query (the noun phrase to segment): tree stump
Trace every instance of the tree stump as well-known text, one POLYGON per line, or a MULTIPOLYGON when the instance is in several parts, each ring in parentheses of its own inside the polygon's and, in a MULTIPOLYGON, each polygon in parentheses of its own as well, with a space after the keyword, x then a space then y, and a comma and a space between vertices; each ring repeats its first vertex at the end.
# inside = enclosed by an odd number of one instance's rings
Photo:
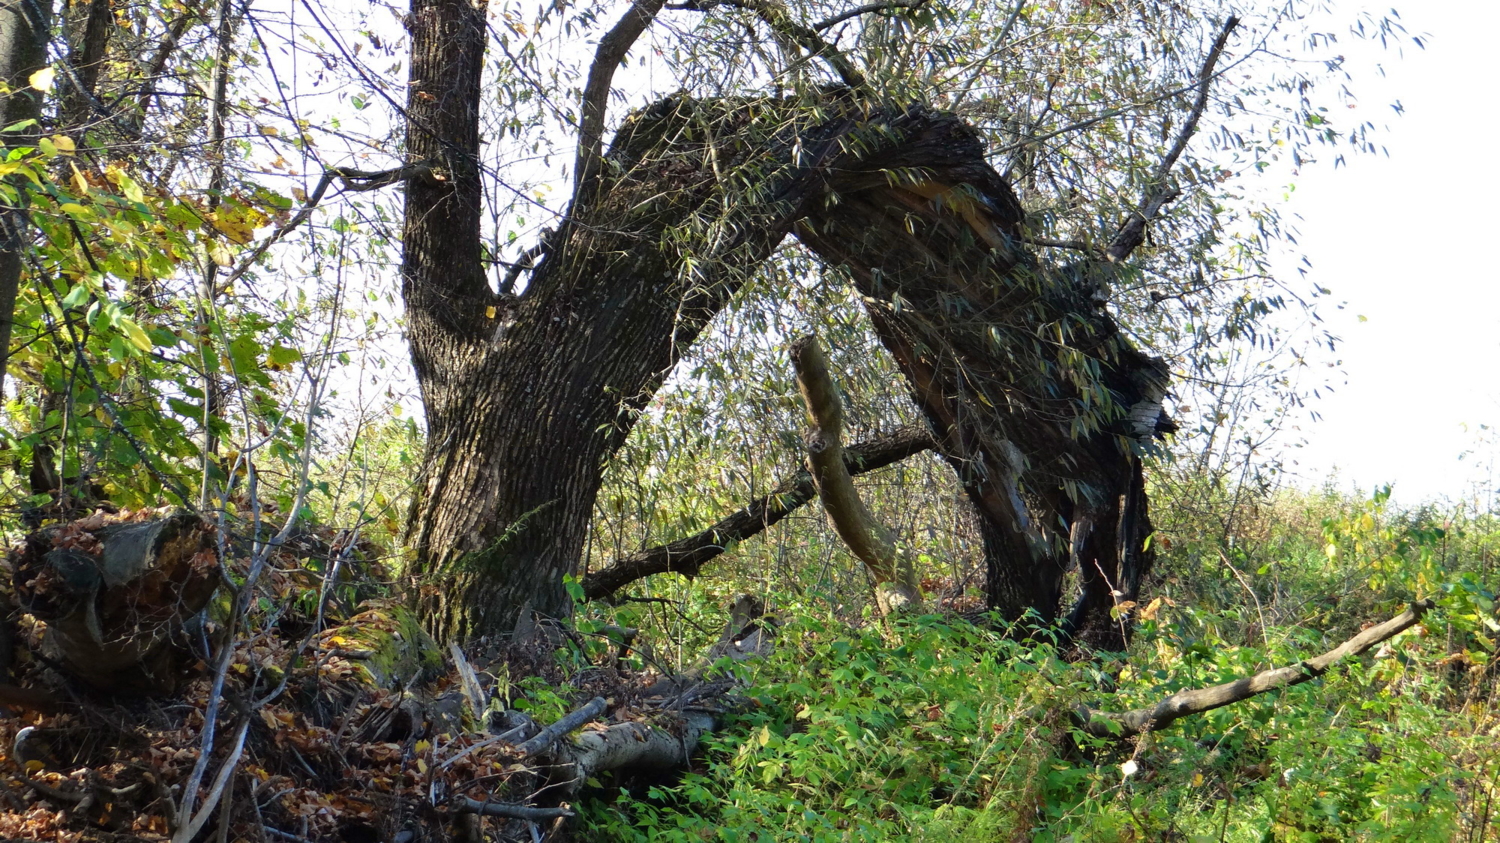
POLYGON ((178 509, 161 516, 142 513, 113 516, 101 514, 31 533, 9 559, 20 607, 46 624, 41 651, 77 678, 102 691, 144 694, 170 693, 191 651, 186 646, 185 624, 207 605, 220 582, 215 526, 195 514, 178 509))

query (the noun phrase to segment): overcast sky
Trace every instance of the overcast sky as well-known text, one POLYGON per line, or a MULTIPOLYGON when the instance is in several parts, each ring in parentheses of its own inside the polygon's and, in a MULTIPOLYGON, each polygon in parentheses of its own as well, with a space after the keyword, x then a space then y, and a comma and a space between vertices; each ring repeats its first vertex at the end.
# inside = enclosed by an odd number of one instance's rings
MULTIPOLYGON (((1500 248, 1500 167, 1485 150, 1496 146, 1494 113, 1500 4, 1458 0, 1426 1, 1398 7, 1409 31, 1431 35, 1427 50, 1407 49, 1402 56, 1350 45, 1362 108, 1385 110, 1374 120, 1391 124, 1382 138, 1390 156, 1353 158, 1347 167, 1309 166, 1295 177, 1287 208, 1302 216, 1300 244, 1314 265, 1311 281, 1333 290, 1333 301, 1348 301, 1347 309, 1324 314, 1344 342, 1338 351, 1348 382, 1312 406, 1322 417, 1299 425, 1307 446, 1292 452, 1304 483, 1319 484, 1336 465, 1344 488, 1394 482, 1397 499, 1410 504, 1430 497, 1462 495, 1495 448, 1459 459, 1481 442, 1480 424, 1500 425, 1500 291, 1497 286, 1496 253, 1500 248), (1406 115, 1386 121, 1387 104, 1399 99, 1406 115), (1387 68, 1384 80, 1372 75, 1376 60, 1387 68)), ((1345 3, 1339 11, 1342 18, 1354 4, 1345 3)))

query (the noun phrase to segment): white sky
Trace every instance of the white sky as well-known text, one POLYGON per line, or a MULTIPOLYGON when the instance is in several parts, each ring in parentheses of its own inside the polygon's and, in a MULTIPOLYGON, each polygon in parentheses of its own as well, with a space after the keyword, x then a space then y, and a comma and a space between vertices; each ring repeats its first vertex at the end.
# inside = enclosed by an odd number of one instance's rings
MULTIPOLYGON (((1479 424, 1500 425, 1500 275, 1490 251, 1500 245, 1500 169, 1485 151, 1498 123, 1493 111, 1500 4, 1470 0, 1428 0, 1398 6, 1410 33, 1431 35, 1427 50, 1406 49, 1403 56, 1349 45, 1361 108, 1383 111, 1365 118, 1391 126, 1380 138, 1390 157, 1352 157, 1348 167, 1309 166, 1297 177, 1285 209, 1302 216, 1300 244, 1314 266, 1309 280, 1333 290, 1332 300, 1349 303, 1343 311, 1325 309, 1324 318, 1344 341, 1338 352, 1348 382, 1310 407, 1322 417, 1299 425, 1307 446, 1290 454, 1304 484, 1320 484, 1336 466, 1341 488, 1393 483, 1397 500, 1411 504, 1427 498, 1462 496, 1496 450, 1493 445, 1460 461, 1460 456, 1480 443, 1479 424), (1400 100, 1406 116, 1390 118, 1388 103, 1400 100), (1388 69, 1384 80, 1372 73, 1377 60, 1388 69)), ((1341 4, 1340 18, 1355 4, 1341 4)))

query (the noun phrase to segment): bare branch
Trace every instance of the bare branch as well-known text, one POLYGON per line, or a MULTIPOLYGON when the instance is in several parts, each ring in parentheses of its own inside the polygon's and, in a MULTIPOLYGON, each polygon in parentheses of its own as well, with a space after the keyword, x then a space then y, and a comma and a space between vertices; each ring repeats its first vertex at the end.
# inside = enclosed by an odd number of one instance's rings
POLYGON ((344 167, 333 167, 326 170, 298 213, 279 227, 247 254, 234 269, 216 285, 216 294, 220 293, 245 274, 271 247, 309 219, 335 180, 339 181, 341 190, 347 192, 365 192, 404 182, 408 179, 431 175, 433 166, 439 162, 433 159, 426 159, 399 167, 380 171, 367 171, 344 167))
POLYGON ((561 737, 579 728, 603 714, 607 704, 603 697, 595 697, 582 707, 566 715, 554 723, 544 728, 535 736, 517 747, 517 752, 523 756, 535 755, 548 749, 561 737))
POLYGON ((833 16, 813 25, 812 29, 816 32, 821 32, 846 21, 870 13, 903 9, 915 10, 926 4, 927 0, 890 0, 890 2, 869 3, 833 16))
MULTIPOLYGON (((696 534, 667 544, 655 546, 619 559, 608 566, 584 577, 581 583, 587 600, 595 600, 609 597, 625 586, 651 575, 672 572, 691 578, 697 576, 702 566, 723 553, 736 543, 750 538, 774 525, 817 495, 811 473, 803 469, 784 480, 769 494, 756 499, 745 507, 696 534)), ((935 442, 926 427, 911 425, 888 434, 844 448, 844 464, 851 475, 859 475, 885 467, 932 448, 935 442)))
POLYGON ((805 336, 793 342, 790 349, 800 391, 814 429, 808 438, 809 460, 824 508, 837 533, 853 554, 863 562, 875 580, 877 602, 882 614, 920 607, 922 598, 910 557, 897 546, 890 531, 875 519, 860 497, 844 464, 841 444, 842 406, 827 369, 826 360, 815 336, 805 336))
POLYGON ((539 820, 574 817, 574 812, 565 808, 548 808, 527 806, 519 804, 476 800, 469 797, 460 796, 455 801, 455 809, 460 813, 470 813, 487 816, 527 820, 539 820))
POLYGON ((1268 670, 1249 677, 1216 686, 1178 692, 1151 707, 1122 713, 1103 712, 1081 705, 1074 714, 1084 731, 1099 737, 1127 737, 1163 728, 1179 719, 1239 702, 1269 691, 1300 684, 1323 675, 1338 661, 1350 655, 1358 655, 1416 624, 1434 604, 1430 598, 1414 602, 1400 615, 1365 630, 1327 653, 1295 665, 1268 670))
POLYGON ((600 38, 583 93, 580 112, 578 150, 574 169, 575 177, 574 202, 579 199, 597 171, 602 152, 603 132, 613 75, 635 42, 665 4, 665 0, 634 0, 630 8, 607 34, 600 38))
POLYGON ((1239 22, 1239 18, 1231 15, 1225 21, 1198 74, 1196 85, 1198 96, 1172 147, 1157 168, 1142 204, 1123 225, 1105 251, 1105 258, 1111 262, 1122 262, 1144 241, 1146 225, 1155 218, 1162 208, 1180 195, 1180 191, 1169 185, 1170 173, 1196 131, 1202 115, 1206 108, 1212 83, 1215 77, 1215 67, 1227 43, 1228 38, 1239 22))

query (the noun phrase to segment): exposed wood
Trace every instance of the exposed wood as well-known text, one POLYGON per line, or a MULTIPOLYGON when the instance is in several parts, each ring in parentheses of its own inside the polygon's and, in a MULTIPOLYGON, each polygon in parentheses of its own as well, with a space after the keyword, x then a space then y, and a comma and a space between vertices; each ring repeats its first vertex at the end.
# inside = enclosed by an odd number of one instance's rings
POLYGON ((1363 631, 1328 652, 1298 664, 1264 671, 1249 677, 1211 687, 1178 692, 1147 708, 1121 713, 1104 712, 1082 705, 1074 712, 1078 723, 1087 733, 1101 737, 1126 737, 1163 728, 1179 719, 1239 702, 1266 692, 1300 684, 1324 675, 1335 664, 1348 656, 1359 655, 1418 623, 1424 614, 1436 604, 1428 598, 1411 603, 1400 615, 1363 631))
POLYGON ((790 349, 800 391, 813 429, 807 440, 810 467, 825 511, 835 530, 852 553, 863 562, 874 580, 877 604, 882 614, 921 608, 922 597, 911 556, 898 546, 892 533, 872 515, 857 492, 845 464, 841 439, 842 405, 828 371, 826 359, 815 336, 805 336, 793 342, 790 349))
MULTIPOLYGON (((735 544, 750 538, 776 524, 817 495, 811 472, 803 468, 782 481, 770 492, 697 534, 666 544, 655 546, 616 560, 608 566, 585 576, 581 583, 586 597, 591 600, 606 598, 628 585, 647 576, 669 572, 692 578, 699 574, 703 565, 721 555, 735 544)), ((924 426, 909 425, 887 434, 846 447, 843 454, 846 470, 853 476, 880 469, 932 448, 935 442, 924 426)))

